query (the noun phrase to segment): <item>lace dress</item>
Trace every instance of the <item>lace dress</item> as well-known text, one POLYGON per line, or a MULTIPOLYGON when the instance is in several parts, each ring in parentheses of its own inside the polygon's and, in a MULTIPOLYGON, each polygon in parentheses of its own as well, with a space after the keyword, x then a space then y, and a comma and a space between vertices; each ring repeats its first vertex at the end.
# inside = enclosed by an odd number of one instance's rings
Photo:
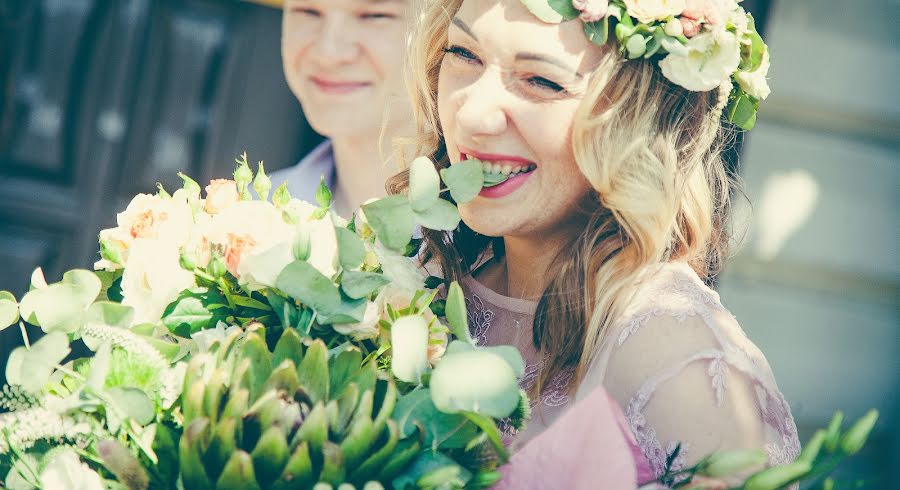
MULTIPOLYGON (((667 456, 680 443, 682 449, 672 468, 677 470, 715 451, 757 447, 766 449, 771 466, 791 461, 801 451, 796 428, 789 406, 780 392, 765 357, 744 333, 733 316, 721 305, 718 294, 706 286, 686 263, 667 263, 646 272, 622 318, 608 332, 597 356, 572 397, 565 388, 573 372, 562 372, 554 376, 538 401, 534 400, 534 416, 522 434, 504 427, 509 445, 516 451, 547 428, 574 402, 588 399, 601 385, 623 408, 626 421, 649 464, 653 479, 663 473, 667 456)), ((522 387, 533 386, 543 362, 533 345, 531 328, 537 303, 502 296, 469 277, 463 281, 471 332, 481 345, 514 345, 520 349, 527 365, 522 387)))

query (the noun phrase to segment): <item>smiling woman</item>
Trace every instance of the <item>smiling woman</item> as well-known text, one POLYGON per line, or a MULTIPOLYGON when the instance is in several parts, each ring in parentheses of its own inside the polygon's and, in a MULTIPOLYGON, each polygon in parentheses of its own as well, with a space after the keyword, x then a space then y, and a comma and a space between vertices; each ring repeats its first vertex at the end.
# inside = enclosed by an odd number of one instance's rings
POLYGON ((298 165, 274 176, 276 185, 285 182, 293 194, 311 200, 322 176, 335 192, 335 205, 338 211, 348 214, 365 200, 385 194, 383 183, 392 171, 384 168, 383 155, 390 153, 382 142, 389 142, 397 133, 409 131, 409 104, 404 95, 402 73, 408 20, 415 1, 409 0, 286 0, 284 4, 282 34, 282 56, 284 72, 288 85, 299 101, 310 126, 329 140, 298 165))
MULTIPOLYGON (((756 448, 766 451, 770 466, 790 461, 800 452, 795 423, 763 354, 753 345, 704 280, 714 275, 726 255, 728 199, 733 186, 726 173, 721 150, 733 133, 729 121, 749 128, 760 99, 743 92, 740 69, 754 71, 764 83, 765 69, 748 57, 764 58, 765 46, 736 1, 701 2, 709 15, 693 12, 684 2, 501 0, 451 0, 433 3, 420 18, 409 48, 409 77, 417 124, 417 154, 429 154, 442 169, 470 159, 480 159, 489 187, 459 207, 464 224, 450 233, 425 231, 424 265, 465 286, 472 333, 482 345, 513 344, 523 352, 528 364, 522 384, 534 397, 538 414, 522 433, 507 432, 512 445, 542 464, 513 465, 512 470, 541 476, 521 488, 590 488, 602 438, 592 417, 571 418, 601 410, 604 388, 622 407, 647 466, 639 481, 651 480, 671 469, 684 469, 716 450, 756 448), (568 445, 581 464, 562 464, 558 443, 568 445)), ((393 192, 405 192, 409 179, 402 173, 392 180, 393 192)), ((746 88, 763 97, 758 85, 746 88)))

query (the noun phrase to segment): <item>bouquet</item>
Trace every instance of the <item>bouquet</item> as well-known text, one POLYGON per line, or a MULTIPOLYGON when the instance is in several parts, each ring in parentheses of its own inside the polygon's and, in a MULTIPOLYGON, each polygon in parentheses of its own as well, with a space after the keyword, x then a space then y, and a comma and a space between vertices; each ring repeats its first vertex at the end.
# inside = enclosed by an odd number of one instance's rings
POLYGON ((117 218, 117 227, 100 232, 100 260, 93 271, 72 269, 51 285, 38 269, 32 276, 31 290, 19 301, 7 292, 0 293, 0 326, 19 325, 25 345, 12 352, 6 366, 7 383, 0 396, 0 473, 6 487, 58 489, 239 488, 483 488, 495 483, 507 456, 497 424, 500 420, 520 428, 529 415, 529 402, 516 383, 525 366, 515 347, 478 347, 469 335, 463 296, 459 286, 423 276, 410 257, 417 253, 416 226, 450 231, 460 223, 456 207, 439 196, 448 190, 459 203, 474 198, 485 183, 480 162, 468 162, 439 173, 428 158, 413 161, 409 196, 393 196, 366 204, 350 221, 332 212, 330 191, 321 184, 314 204, 292 199, 284 185, 274 191, 261 163, 254 176, 245 156, 238 158, 233 180, 213 180, 203 194, 198 183, 183 174, 184 187, 170 194, 161 187, 156 195, 137 195, 117 218), (94 351, 91 357, 65 361, 77 339, 94 351), (44 335, 31 343, 35 327, 44 335))

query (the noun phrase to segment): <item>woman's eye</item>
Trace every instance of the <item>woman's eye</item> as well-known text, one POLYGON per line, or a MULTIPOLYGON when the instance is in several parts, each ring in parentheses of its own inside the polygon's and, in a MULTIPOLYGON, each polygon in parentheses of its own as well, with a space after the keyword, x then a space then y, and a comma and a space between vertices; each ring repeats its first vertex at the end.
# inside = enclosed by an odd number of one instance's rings
POLYGON ((388 13, 365 13, 360 15, 360 18, 364 20, 370 20, 391 19, 396 19, 397 17, 396 15, 388 13))
POLYGON ((562 86, 546 78, 539 76, 533 76, 528 78, 527 77, 527 82, 532 85, 545 90, 549 90, 558 93, 566 91, 562 86))
POLYGON ((460 59, 466 62, 471 63, 476 63, 480 61, 475 54, 468 50, 459 46, 451 46, 444 49, 445 53, 451 54, 460 59))

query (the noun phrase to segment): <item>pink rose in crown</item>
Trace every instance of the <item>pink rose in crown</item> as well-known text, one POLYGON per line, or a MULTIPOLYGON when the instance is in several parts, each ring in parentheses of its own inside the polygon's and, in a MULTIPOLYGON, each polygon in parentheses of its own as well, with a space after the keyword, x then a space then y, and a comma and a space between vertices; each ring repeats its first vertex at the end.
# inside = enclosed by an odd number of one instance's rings
POLYGON ((581 12, 580 19, 584 22, 596 22, 603 19, 607 15, 608 5, 608 0, 572 0, 572 4, 575 9, 581 12))
POLYGON ((685 0, 686 5, 681 15, 698 23, 703 22, 713 25, 723 25, 731 13, 739 7, 734 0, 685 0))
POLYGON ((682 31, 684 36, 690 38, 698 34, 700 29, 700 22, 701 21, 686 17, 681 17, 679 20, 682 26, 682 31))

